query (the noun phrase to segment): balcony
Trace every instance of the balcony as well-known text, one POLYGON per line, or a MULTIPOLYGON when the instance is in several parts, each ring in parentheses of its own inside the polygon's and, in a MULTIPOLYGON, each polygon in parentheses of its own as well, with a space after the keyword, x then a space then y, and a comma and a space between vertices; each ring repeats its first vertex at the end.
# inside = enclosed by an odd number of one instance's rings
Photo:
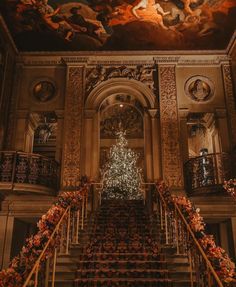
POLYGON ((222 185, 225 179, 229 179, 234 176, 233 171, 233 162, 232 158, 229 154, 225 153, 217 153, 213 154, 209 154, 193 158, 187 161, 184 165, 185 186, 187 191, 188 196, 194 196, 221 193, 223 190, 222 185))
POLYGON ((51 195, 55 194, 59 186, 59 165, 56 161, 43 156, 38 154, 32 154, 23 152, 7 151, 0 151, 0 192, 7 195, 10 191, 14 191, 20 193, 35 193, 51 195))

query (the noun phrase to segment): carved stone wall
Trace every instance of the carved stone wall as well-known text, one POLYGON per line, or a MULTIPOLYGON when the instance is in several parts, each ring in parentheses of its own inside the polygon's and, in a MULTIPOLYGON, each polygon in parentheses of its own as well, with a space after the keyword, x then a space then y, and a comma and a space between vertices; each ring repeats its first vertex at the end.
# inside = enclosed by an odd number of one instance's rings
POLYGON ((86 72, 86 93, 89 94, 93 88, 97 86, 104 81, 108 80, 112 78, 124 78, 133 79, 141 82, 146 85, 150 88, 150 90, 154 92, 154 83, 153 78, 154 66, 142 65, 138 65, 134 67, 118 66, 120 67, 105 67, 102 65, 97 65, 96 67, 92 68, 88 68, 86 72))
POLYGON ((74 187, 79 184, 80 172, 81 145, 81 136, 82 116, 83 94, 83 67, 68 67, 68 72, 67 87, 65 105, 64 133, 64 147, 63 151, 62 174, 62 188, 74 187))
POLYGON ((236 104, 236 100, 234 97, 233 90, 233 86, 232 79, 231 70, 229 65, 223 65, 223 70, 224 84, 225 90, 226 102, 228 113, 228 119, 230 127, 232 142, 233 149, 234 148, 236 148, 236 104))
POLYGON ((177 103, 177 93, 175 75, 175 65, 163 66, 165 65, 159 67, 160 110, 161 131, 162 153, 162 159, 163 177, 166 182, 172 187, 183 187, 182 166, 180 150, 178 116, 177 103))

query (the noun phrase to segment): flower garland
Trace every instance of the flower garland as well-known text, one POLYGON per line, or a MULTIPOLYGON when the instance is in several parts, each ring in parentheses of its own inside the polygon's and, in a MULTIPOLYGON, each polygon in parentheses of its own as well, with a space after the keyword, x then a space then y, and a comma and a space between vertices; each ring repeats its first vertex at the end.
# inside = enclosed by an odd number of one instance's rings
POLYGON ((227 181, 224 181, 224 182, 223 186, 226 191, 232 196, 235 201, 236 201, 236 179, 231 179, 227 181))
POLYGON ((235 271, 235 265, 233 261, 232 262, 225 250, 220 247, 216 245, 213 235, 207 235, 205 232, 205 224, 202 217, 199 215, 200 209, 194 207, 190 200, 183 196, 172 196, 168 188, 163 181, 157 184, 157 188, 163 196, 166 201, 171 205, 176 203, 185 217, 192 230, 198 241, 203 249, 216 272, 223 282, 227 283, 232 281, 236 282, 235 279, 236 274, 235 271))
MULTIPOLYGON (((23 247, 19 255, 14 258, 11 262, 8 269, 0 271, 0 287, 21 287, 32 269, 35 263, 54 230, 60 219, 64 213, 67 207, 70 206, 72 211, 78 210, 81 206, 82 198, 87 192, 89 188, 85 184, 80 187, 78 191, 72 192, 64 192, 59 195, 57 200, 49 210, 41 218, 37 224, 39 231, 34 235, 26 239, 26 243, 23 247)), ((52 256, 55 247, 59 246, 60 242, 60 233, 58 232, 50 243, 44 256, 42 259, 42 261, 52 256)))

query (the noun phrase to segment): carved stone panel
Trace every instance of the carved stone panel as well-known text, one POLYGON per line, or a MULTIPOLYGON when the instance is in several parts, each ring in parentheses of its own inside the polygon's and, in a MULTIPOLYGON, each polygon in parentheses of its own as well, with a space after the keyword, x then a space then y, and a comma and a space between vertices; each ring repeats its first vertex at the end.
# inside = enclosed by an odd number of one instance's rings
POLYGON ((234 98, 233 91, 233 86, 231 73, 230 66, 228 65, 223 65, 223 71, 224 83, 226 99, 226 103, 229 117, 229 121, 231 134, 232 140, 232 144, 235 149, 236 146, 236 103, 236 99, 234 98))
POLYGON ((154 91, 154 83, 153 78, 154 66, 138 65, 135 67, 128 67, 124 66, 114 67, 105 67, 101 65, 97 65, 96 67, 87 69, 86 76, 86 90, 87 94, 91 92, 93 88, 94 88, 104 81, 114 78, 124 78, 133 79, 141 82, 146 85, 153 91, 154 91))
POLYGON ((68 75, 65 108, 64 133, 64 152, 62 168, 62 183, 63 187, 74 187, 79 184, 80 172, 81 142, 81 134, 82 116, 83 94, 83 67, 68 67, 68 75))
POLYGON ((178 116, 177 103, 177 95, 175 75, 175 67, 170 65, 171 66, 160 66, 159 69, 160 100, 160 111, 161 131, 162 153, 162 158, 163 176, 165 181, 172 187, 182 187, 183 185, 182 168, 180 151, 179 134, 178 116))

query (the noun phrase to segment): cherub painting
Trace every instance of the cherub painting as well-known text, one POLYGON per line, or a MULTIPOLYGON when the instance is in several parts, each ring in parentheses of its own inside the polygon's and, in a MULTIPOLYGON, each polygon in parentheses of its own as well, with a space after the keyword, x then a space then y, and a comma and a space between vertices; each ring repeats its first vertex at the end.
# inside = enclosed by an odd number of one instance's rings
POLYGON ((200 49, 225 49, 236 27, 236 0, 75 0, 3 0, 0 4, 1 11, 10 30, 20 50, 118 50, 168 50, 173 49, 177 50, 200 49))

